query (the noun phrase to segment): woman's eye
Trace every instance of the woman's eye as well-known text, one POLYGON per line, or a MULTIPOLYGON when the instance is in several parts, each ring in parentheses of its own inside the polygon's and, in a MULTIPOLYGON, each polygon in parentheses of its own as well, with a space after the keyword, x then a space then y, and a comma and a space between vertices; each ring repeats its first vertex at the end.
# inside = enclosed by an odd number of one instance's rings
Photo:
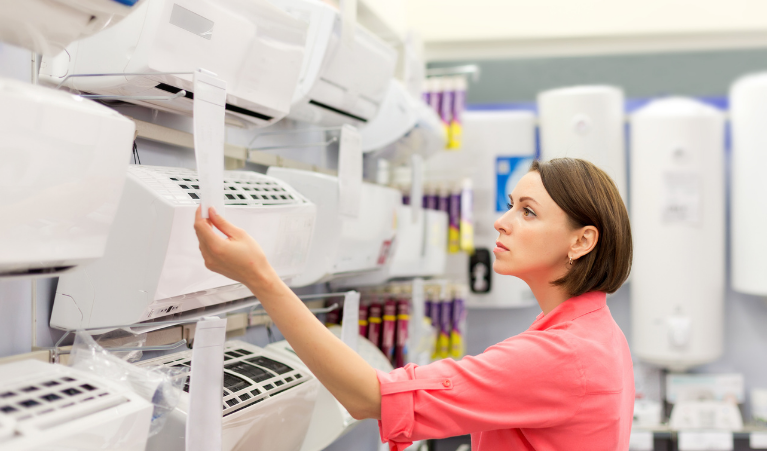
POLYGON ((531 215, 536 216, 536 214, 529 208, 525 208, 523 211, 523 215, 526 217, 530 216, 531 215))
POLYGON ((512 210, 510 209, 514 206, 510 203, 507 203, 507 209, 510 210, 512 210))

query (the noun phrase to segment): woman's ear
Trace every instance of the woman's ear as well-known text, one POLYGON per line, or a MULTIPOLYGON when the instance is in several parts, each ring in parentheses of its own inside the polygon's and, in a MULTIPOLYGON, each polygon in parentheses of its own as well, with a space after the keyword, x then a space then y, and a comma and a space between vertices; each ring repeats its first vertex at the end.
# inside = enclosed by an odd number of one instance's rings
POLYGON ((599 238, 599 233, 596 227, 592 226, 586 226, 576 230, 576 239, 571 247, 568 257, 574 260, 576 260, 586 255, 593 250, 596 245, 599 238))

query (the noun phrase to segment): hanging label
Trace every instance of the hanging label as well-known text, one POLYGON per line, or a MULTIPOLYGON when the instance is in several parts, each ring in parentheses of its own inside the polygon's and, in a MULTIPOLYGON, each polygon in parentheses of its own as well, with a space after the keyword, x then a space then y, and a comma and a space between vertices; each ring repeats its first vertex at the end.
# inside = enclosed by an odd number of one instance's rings
POLYGON ((340 0, 339 6, 341 11, 342 25, 342 42, 346 45, 350 47, 354 45, 355 39, 357 15, 357 0, 340 0))
POLYGON ((360 293, 356 291, 347 291, 344 296, 344 303, 342 321, 341 340, 354 351, 357 352, 357 344, 359 332, 359 309, 360 293))
POLYGON ((208 208, 213 207, 219 215, 224 215, 224 189, 223 182, 224 160, 225 125, 226 84, 212 73, 203 69, 197 69, 194 74, 193 129, 196 162, 201 194, 202 217, 208 218, 208 208))
POLYGON ((411 184, 410 201, 412 223, 417 223, 419 220, 422 213, 423 205, 423 159, 421 155, 413 154, 411 157, 411 184))
POLYGON ((199 321, 196 326, 193 347, 191 365, 189 399, 189 413, 186 424, 185 441, 186 451, 220 451, 222 447, 222 437, 223 373, 221 369, 224 362, 223 357, 227 318, 221 319, 217 317, 207 317, 199 321))
POLYGON ((356 218, 359 214, 361 197, 360 196, 362 185, 362 162, 361 139, 359 132, 353 126, 347 125, 342 126, 339 145, 339 162, 338 169, 339 191, 339 209, 341 214, 347 216, 356 218))
POLYGON ((701 203, 700 182, 698 174, 693 172, 670 171, 663 174, 662 199, 661 207, 663 221, 667 223, 678 223, 696 226, 700 223, 701 217, 701 203))
POLYGON ((505 156, 497 156, 495 164, 496 194, 495 197, 495 212, 506 212, 509 200, 508 196, 522 177, 528 172, 533 160, 533 157, 505 156))
POLYGON ((654 439, 652 431, 636 431, 632 430, 630 434, 629 451, 654 451, 654 439))
POLYGON ((717 431, 680 431, 678 434, 678 449, 681 451, 729 451, 734 449, 733 435, 731 432, 717 431))

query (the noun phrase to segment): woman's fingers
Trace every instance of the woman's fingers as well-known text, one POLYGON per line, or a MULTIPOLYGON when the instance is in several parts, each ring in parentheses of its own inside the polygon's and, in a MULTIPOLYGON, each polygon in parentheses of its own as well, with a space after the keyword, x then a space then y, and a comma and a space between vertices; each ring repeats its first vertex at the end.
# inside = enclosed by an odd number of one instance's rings
POLYGON ((201 216, 201 209, 199 206, 195 214, 195 220, 194 227, 199 240, 201 245, 216 242, 215 240, 220 240, 223 239, 216 235, 211 225, 209 220, 207 220, 201 216))
POLYGON ((212 206, 209 210, 209 222, 211 223, 228 237, 236 237, 239 233, 240 229, 228 222, 226 219, 219 215, 212 206))

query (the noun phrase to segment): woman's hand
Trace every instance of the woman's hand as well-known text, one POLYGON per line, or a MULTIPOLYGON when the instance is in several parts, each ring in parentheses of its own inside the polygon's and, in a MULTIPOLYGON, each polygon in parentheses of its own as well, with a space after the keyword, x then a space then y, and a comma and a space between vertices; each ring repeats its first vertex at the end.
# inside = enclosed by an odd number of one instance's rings
POLYGON ((279 278, 269 263, 259 244, 243 230, 233 225, 216 213, 214 208, 209 208, 209 219, 202 218, 200 206, 196 212, 194 227, 199 241, 199 247, 205 262, 205 266, 210 270, 242 283, 249 287, 252 291, 270 284, 279 278), (214 227, 222 232, 227 237, 222 237, 215 232, 214 227))

